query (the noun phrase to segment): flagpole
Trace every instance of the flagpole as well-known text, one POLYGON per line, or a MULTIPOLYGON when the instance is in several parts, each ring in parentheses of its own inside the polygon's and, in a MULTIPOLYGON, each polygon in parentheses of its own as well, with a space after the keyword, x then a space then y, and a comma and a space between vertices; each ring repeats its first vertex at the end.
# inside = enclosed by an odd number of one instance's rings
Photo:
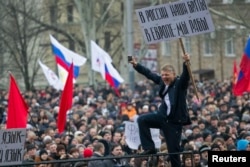
MULTIPOLYGON (((190 65, 191 65, 189 60, 187 61, 185 61, 185 63, 187 67, 189 73, 190 79, 191 77, 192 84, 194 88, 195 94, 198 101, 199 99, 197 88, 195 84, 195 82, 192 74, 190 65)), ((182 39, 183 38, 179 38, 179 41, 184 55, 185 53, 186 55, 186 53, 182 39)))
MULTIPOLYGON (((126 19, 127 27, 127 56, 131 56, 134 55, 134 51, 133 44, 134 44, 133 39, 133 26, 132 28, 133 9, 132 11, 134 0, 126 0, 126 11, 127 21, 126 19)), ((134 91, 135 85, 134 86, 135 82, 134 70, 132 66, 127 67, 129 68, 129 78, 130 88, 133 92, 134 91)))

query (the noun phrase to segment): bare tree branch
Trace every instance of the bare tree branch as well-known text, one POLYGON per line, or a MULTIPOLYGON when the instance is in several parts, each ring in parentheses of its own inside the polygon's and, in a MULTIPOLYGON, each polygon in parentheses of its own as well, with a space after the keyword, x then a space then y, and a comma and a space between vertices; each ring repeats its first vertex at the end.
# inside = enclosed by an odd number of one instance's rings
POLYGON ((216 15, 220 17, 228 20, 232 22, 233 23, 244 26, 247 28, 249 28, 250 26, 247 24, 246 23, 244 20, 245 19, 237 19, 228 15, 228 14, 221 12, 218 11, 210 7, 209 9, 211 13, 216 15))

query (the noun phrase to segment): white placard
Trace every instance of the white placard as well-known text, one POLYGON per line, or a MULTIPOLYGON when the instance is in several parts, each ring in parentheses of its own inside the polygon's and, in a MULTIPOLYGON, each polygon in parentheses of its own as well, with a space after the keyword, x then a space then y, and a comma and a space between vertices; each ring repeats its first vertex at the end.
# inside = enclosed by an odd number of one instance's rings
POLYGON ((151 43, 156 43, 162 41, 170 40, 179 38, 184 37, 196 35, 211 32, 215 30, 213 22, 207 5, 205 0, 183 0, 171 3, 154 6, 144 8, 136 10, 136 14, 140 24, 146 43, 150 44, 151 43))
MULTIPOLYGON (((138 150, 138 148, 141 143, 140 139, 139 134, 138 124, 135 122, 130 122, 126 121, 125 124, 125 140, 130 149, 138 150)), ((150 129, 152 138, 155 144, 156 149, 157 148, 160 148, 161 144, 160 135, 160 131, 161 130, 152 128, 150 129)))
POLYGON ((22 164, 24 151, 24 147, 26 136, 26 130, 25 128, 23 129, 14 129, 0 130, 0 166, 13 165, 17 165, 22 164))

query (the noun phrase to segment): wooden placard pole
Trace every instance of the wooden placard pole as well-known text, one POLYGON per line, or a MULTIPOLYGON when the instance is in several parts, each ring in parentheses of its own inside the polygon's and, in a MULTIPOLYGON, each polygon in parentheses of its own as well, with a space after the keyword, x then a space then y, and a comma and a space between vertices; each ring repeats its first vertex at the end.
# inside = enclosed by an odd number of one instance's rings
MULTIPOLYGON (((197 88, 195 84, 195 83, 191 70, 190 65, 190 61, 186 61, 185 63, 187 67, 189 74, 189 75, 191 79, 191 81, 193 85, 195 93, 196 96, 198 101, 199 101, 199 98, 197 88)), ((184 55, 185 53, 186 55, 186 53, 182 39, 183 38, 179 38, 179 41, 184 55)))

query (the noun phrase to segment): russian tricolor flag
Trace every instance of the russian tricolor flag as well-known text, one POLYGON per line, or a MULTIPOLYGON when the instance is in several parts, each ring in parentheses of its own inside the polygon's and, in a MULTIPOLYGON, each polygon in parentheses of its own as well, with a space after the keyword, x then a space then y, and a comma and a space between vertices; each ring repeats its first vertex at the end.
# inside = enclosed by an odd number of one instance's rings
POLYGON ((249 91, 249 83, 250 83, 248 79, 247 79, 242 71, 240 71, 238 75, 238 77, 236 85, 234 87, 233 92, 235 96, 239 96, 243 94, 245 92, 249 91))
POLYGON ((51 44, 53 53, 55 57, 58 68, 59 77, 63 84, 64 83, 65 85, 68 74, 71 63, 73 62, 74 66, 74 70, 73 68, 74 74, 74 79, 76 79, 79 75, 80 70, 80 66, 84 65, 86 61, 86 58, 68 49, 62 45, 51 35, 50 36, 51 44))
POLYGON ((237 82, 234 88, 233 92, 235 96, 241 95, 245 92, 249 92, 250 90, 250 38, 249 38, 246 45, 244 54, 243 54, 240 65, 240 73, 239 71, 237 82))
POLYGON ((105 63, 105 77, 106 81, 110 84, 110 86, 116 89, 118 89, 119 85, 124 81, 116 70, 111 63, 105 63))
POLYGON ((103 79, 107 81, 111 87, 112 87, 117 91, 118 88, 121 83, 125 81, 123 79, 117 71, 112 64, 112 60, 108 53, 106 52, 101 48, 93 41, 91 41, 91 57, 92 69, 95 71, 100 72, 101 75, 103 79))
POLYGON ((240 65, 240 69, 241 69, 245 76, 246 77, 249 79, 250 79, 250 38, 248 38, 247 43, 245 49, 245 51, 242 57, 240 65))

